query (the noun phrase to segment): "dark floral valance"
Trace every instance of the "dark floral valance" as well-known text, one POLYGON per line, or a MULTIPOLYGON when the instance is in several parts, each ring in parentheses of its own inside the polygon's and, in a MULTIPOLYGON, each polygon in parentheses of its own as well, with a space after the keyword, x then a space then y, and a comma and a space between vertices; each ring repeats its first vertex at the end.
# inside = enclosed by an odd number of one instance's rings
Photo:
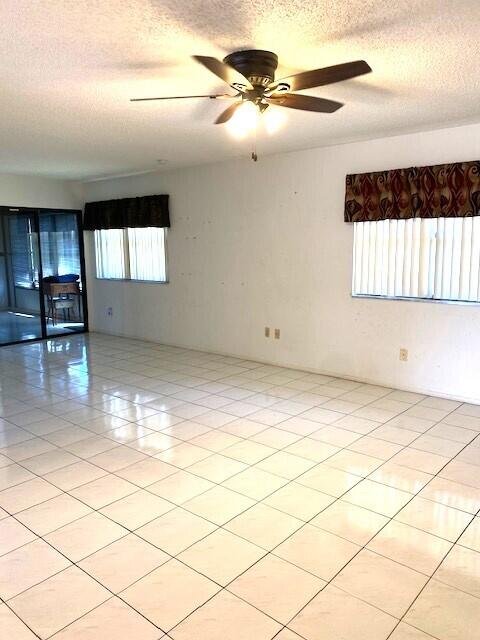
POLYGON ((84 215, 84 230, 131 228, 160 227, 170 227, 169 210, 169 195, 151 195, 139 197, 119 199, 86 203, 84 215))
POLYGON ((347 175, 344 218, 346 222, 359 222, 392 219, 452 217, 467 217, 480 215, 480 161, 465 162, 421 167, 414 167, 377 172, 347 175))

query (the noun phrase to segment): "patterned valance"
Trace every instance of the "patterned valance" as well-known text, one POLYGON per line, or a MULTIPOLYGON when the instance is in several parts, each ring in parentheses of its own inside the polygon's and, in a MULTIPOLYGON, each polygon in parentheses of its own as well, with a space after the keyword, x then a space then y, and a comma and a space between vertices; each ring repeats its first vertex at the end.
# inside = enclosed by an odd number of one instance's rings
POLYGON ((344 216, 345 222, 359 222, 392 219, 452 217, 467 217, 480 215, 480 160, 467 162, 399 169, 368 173, 347 175, 346 181, 345 211, 344 216))
POLYGON ((139 197, 118 199, 86 203, 84 214, 84 230, 155 227, 170 227, 169 208, 169 195, 152 195, 139 197))

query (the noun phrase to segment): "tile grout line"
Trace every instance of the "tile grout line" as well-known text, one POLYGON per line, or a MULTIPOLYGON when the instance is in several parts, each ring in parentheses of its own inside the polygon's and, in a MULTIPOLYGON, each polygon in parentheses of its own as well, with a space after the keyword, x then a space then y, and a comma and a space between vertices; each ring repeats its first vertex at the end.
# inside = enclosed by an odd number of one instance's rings
MULTIPOLYGON (((300 476, 304 474, 299 474, 301 475, 289 480, 287 478, 288 482, 281 488, 283 488, 292 482, 294 482, 298 480, 298 477, 302 477, 300 476)), ((330 456, 328 457, 331 457, 337 453, 346 449, 350 445, 346 445, 348 446, 338 449, 340 450, 336 452, 330 456)), ((110 475, 108 474, 115 475, 115 473, 113 472, 109 472, 101 467, 99 468, 103 470, 106 472, 105 475, 110 475)), ((110 504, 112 504, 117 501, 113 501, 113 502, 103 506, 98 509, 94 509, 94 511, 99 511, 99 509, 103 509, 104 508, 110 504)), ((144 490, 148 491, 148 486, 152 486, 150 485, 145 486, 147 487, 141 487, 138 489, 139 491, 144 490)), ((279 489, 276 489, 270 494, 261 499, 263 500, 270 495, 272 495, 272 493, 274 493, 279 489)), ((380 466, 377 468, 381 468, 385 462, 387 462, 389 459, 382 461, 382 465, 378 465, 380 466)), ((360 476, 360 478, 359 483, 361 480, 366 478, 366 476, 360 476)), ((222 486, 222 483, 213 483, 217 486, 222 486)), ((321 464, 327 460, 329 459, 327 458, 325 459, 319 463, 316 464, 321 464)), ((183 508, 185 508, 182 503, 182 505, 175 505, 173 508, 177 507, 175 506, 180 506, 183 508)), ((241 470, 238 474, 233 474, 235 475, 230 477, 233 477, 239 474, 243 472, 241 470)), ((84 503, 87 507, 92 508, 91 506, 86 503, 84 503)), ((70 495, 69 493, 62 490, 61 490, 62 492, 68 494, 66 495, 70 495)), ((408 448, 409 445, 406 445, 402 448, 408 448)), ((276 452, 280 451, 282 450, 277 450, 275 453, 269 455, 275 455, 276 452)), ((45 479, 41 476, 36 476, 39 477, 42 479, 45 479)), ((425 434, 420 433, 420 434, 418 437, 425 434)), ((218 527, 217 523, 212 523, 214 524, 218 527)), ((300 441, 304 438, 300 438, 299 441, 300 441)), ((49 499, 45 501, 43 502, 48 502, 49 499)), ((249 465, 251 467, 256 465, 249 465)), ((305 472, 306 474, 310 469, 305 472)), ((287 448, 290 445, 286 445, 287 448)), ((394 453, 392 457, 394 457, 395 454, 394 453)), ((156 496, 158 495, 156 494, 152 494, 156 496)), ((245 510, 249 510, 247 509, 252 507, 249 507, 245 510)), ((129 466, 134 466, 132 465, 126 465, 129 466)), ((402 449, 398 452, 396 453, 399 453, 402 449)), ((202 476, 198 476, 201 478, 202 478, 202 476)), ((227 478, 227 481, 229 479, 231 478, 227 478)), ((181 470, 185 470, 183 469, 178 469, 181 470)), ((129 495, 133 495, 134 494, 129 494, 129 495)), ((360 438, 364 436, 360 436, 360 438)), ((269 457, 271 456, 267 456, 267 458, 269 457)), ((380 483, 378 484, 382 484, 384 483, 380 483)), ((199 494, 197 495, 201 495, 203 494, 199 494)), ((240 515, 242 514, 238 514, 236 515, 240 515)), ((118 523, 116 524, 120 524, 122 523, 118 523)), ((155 481, 154 483, 151 484, 155 484, 155 481)), ((120 500, 123 499, 122 497, 120 500)), ((216 453, 212 454, 215 455, 215 454, 216 453)), ((208 491, 208 490, 209 489, 205 490, 208 491)), ((127 496, 124 497, 128 497, 128 495, 127 496)), ((95 463, 90 463, 93 464, 95 463)), ((135 464, 137 463, 132 463, 135 464)), ((197 463, 192 463, 195 464, 197 463)), ((79 485, 82 486, 84 485, 79 485)), ((390 485, 385 485, 388 486, 390 485)), ((243 495, 245 494, 240 494, 243 495)), ((79 498, 74 498, 77 499, 79 498)), ((259 502, 261 501, 256 501, 259 502)), ((33 505, 36 506, 38 505, 33 505)), ((100 514, 103 515, 105 514, 100 514)), ((198 514, 193 514, 196 515, 198 514)), ((236 517, 238 516, 233 516, 236 517)), ((75 521, 78 519, 74 520, 75 521)), ((120 525, 123 526, 125 525, 120 525)), ((48 532, 51 533, 53 532, 48 532)), ((306 437, 308 437, 307 435, 306 437)), ((68 464, 67 466, 69 466, 68 464)), ((315 464, 314 466, 316 466, 315 464)), ((125 468, 127 468, 126 466, 125 468)), ((176 473, 175 471, 174 473, 176 473)), ((174 475, 173 473, 172 475, 174 475)), ((103 475, 102 477, 104 477, 103 475)), ((222 482, 225 482, 226 480, 225 481, 222 482)), ((87 482, 86 484, 88 484, 87 482)), ((133 493, 135 493, 134 491, 133 493)), ((328 495, 327 493, 326 495, 328 495)), ((164 499, 163 497, 162 499, 164 499)), ((175 504, 174 502, 173 504, 175 504)), ((252 504, 251 506, 253 506, 252 504)), ((273 508, 275 508, 274 506, 273 508)), ((242 511, 241 513, 243 513, 242 511)), ((156 519, 155 517, 154 519, 156 519)), ((115 520, 114 522, 116 522, 115 520)), ((226 524, 225 522, 224 524, 226 524)), ((59 528, 61 528, 60 526, 59 528)), ((188 467, 187 468, 188 470, 188 467)), ((28 511, 28 508, 27 509, 28 511)))
MULTIPOLYGON (((297 477, 292 479, 288 479, 287 483, 284 485, 287 486, 292 482, 296 481, 298 479, 298 475, 297 477)), ((366 436, 367 435, 369 434, 358 434, 357 432, 353 432, 356 433, 357 433, 358 437, 359 436, 358 440, 359 439, 366 436)), ((347 447, 343 447, 339 449, 340 450, 335 453, 337 453, 342 450, 345 449, 349 448, 347 447)), ((300 437, 298 441, 300 441, 306 437, 309 437, 307 436, 302 436, 304 437, 300 437)), ((379 399, 377 398, 373 398, 372 402, 370 404, 376 401, 377 400, 379 399)), ((348 393, 350 393, 350 390, 346 390, 345 392, 346 393, 341 395, 344 395, 348 393)), ((271 427, 267 425, 265 429, 262 432, 270 428, 271 428, 271 427)), ((380 468, 386 461, 389 461, 387 460, 383 460, 381 466, 380 464, 380 468)), ((320 463, 316 462, 317 463, 313 466, 315 466, 319 464, 323 464, 321 463, 325 461, 321 461, 320 463)), ((256 500, 257 504, 261 502, 263 500, 256 500)), ((365 476, 366 477, 361 477, 359 480, 359 482, 363 479, 367 477, 365 476)), ((384 424, 388 424, 386 423, 379 423, 381 427, 384 424)), ((404 445, 403 448, 404 450, 404 448, 408 448, 408 445, 404 445)), ((276 455, 274 454, 278 451, 281 451, 281 449, 271 454, 272 455, 276 455)), ((251 464, 247 466, 251 467, 256 466, 251 464)), ((420 433, 418 437, 420 437, 424 434, 420 433)), ((285 448, 289 446, 291 445, 284 445, 286 446, 282 448, 285 448)), ((185 470, 185 468, 181 468, 178 470, 185 470)), ((139 487, 138 490, 141 490, 142 488, 143 487, 139 487)), ((67 493, 68 496, 68 492, 61 491, 63 492, 61 493, 67 493)), ((222 485, 220 484, 222 483, 217 483, 218 486, 222 485)), ((212 455, 215 455, 216 451, 215 453, 214 451, 212 455)), ((439 473, 437 472, 438 473, 434 476, 432 477, 437 477, 435 476, 439 473)), ((414 496, 411 498, 415 497, 416 494, 414 494, 414 496)), ((243 439, 246 440, 248 440, 248 438, 243 439)), ((468 442, 467 444, 464 446, 468 446, 468 442)), ((327 426, 332 426, 330 425, 324 425, 327 426)), ((417 401, 420 402, 421 402, 421 400, 417 401)), ((295 417, 293 416, 288 416, 291 417, 295 417)), ((322 427, 324 426, 322 423, 322 427)), ((105 473, 109 473, 108 471, 105 473)), ((276 491, 272 492, 275 493, 275 492, 276 491)), ((183 508, 183 507, 184 506, 180 507, 183 508)), ((350 414, 345 414, 348 415, 350 414)), ((93 434, 96 435, 98 434, 93 434)), ((294 434, 297 435, 299 434, 294 434)), ((334 455, 336 454, 331 454, 334 455)), ((103 470, 105 471, 104 468, 103 470)), ((328 402, 327 400, 326 402, 328 402)), ((363 406, 365 406, 364 404, 363 406)), ((408 410, 407 408, 406 410, 408 410)), ((241 417, 240 419, 242 419, 241 417)), ((288 419, 287 417, 286 419, 288 419)), ((339 419, 341 419, 340 417, 339 419)), ((15 426, 17 426, 16 424, 15 426)), ((78 426, 80 426, 79 424, 78 426)), ((433 426, 435 426, 434 424, 433 426)), ((19 428, 21 428, 20 426, 19 428)), ((339 428, 341 428, 340 426, 339 428)), ((368 433, 370 433, 369 431, 368 433)), ((134 462, 133 464, 135 464, 134 462)), ((257 464, 256 462, 255 464, 257 464)), ((111 471, 110 473, 112 473, 111 471)), ((239 473, 241 473, 240 471, 239 473)), ((337 499, 339 499, 338 497, 337 499)), ((248 417, 247 418, 248 420, 248 417)))
MULTIPOLYGON (((310 601, 306 603, 299 612, 298 611, 295 617, 322 591, 322 590, 335 579, 335 578, 360 552, 364 550, 369 542, 393 520, 394 520, 395 516, 417 496, 415 493, 410 500, 397 511, 395 515, 390 518, 372 537, 366 544, 362 546, 356 554, 344 565, 342 567, 327 583, 310 601)), ((387 640, 401 621, 405 615, 406 615, 417 598, 432 578, 431 575, 424 586, 408 608, 404 614, 401 619, 399 619, 393 630, 385 640, 387 640)), ((467 447, 469 443, 467 443, 460 451, 435 474, 433 476, 427 483, 426 486, 437 477, 440 472, 458 455, 467 447)), ((346 593, 365 602, 371 606, 373 606, 386 614, 387 612, 372 604, 359 598, 339 587, 337 587, 346 593)), ((442 559, 441 559, 432 575, 434 574, 440 565, 456 543, 454 542, 449 550, 442 559)), ((475 517, 475 514, 468 514, 472 516, 469 522, 466 526, 465 529, 469 526, 475 517)), ((294 618, 293 618, 284 626, 287 627, 294 618)), ((463 530, 462 533, 463 535, 463 530)), ((382 554, 377 554, 380 555, 382 554)), ((392 614, 387 614, 390 615, 392 614)), ((391 616, 394 617, 396 616, 391 616)))
MULTIPOLYGON (((459 540, 475 518, 480 512, 480 508, 473 516, 469 523, 465 526, 457 537, 448 551, 444 555, 434 571, 414 599, 402 616, 394 628, 385 640, 388 640, 399 625, 407 615, 421 595, 434 578, 436 572, 441 565, 455 547, 459 540)), ((479 598, 478 596, 449 585, 440 581, 442 584, 446 584, 451 588, 467 593, 473 597, 479 598)), ((423 628, 418 630, 423 631, 423 628)))
MULTIPOLYGON (((288 628, 288 624, 311 602, 321 591, 326 588, 345 567, 349 564, 351 560, 359 554, 366 546, 370 541, 376 535, 388 524, 393 520, 394 516, 393 516, 388 519, 388 520, 377 532, 370 540, 364 545, 360 547, 358 551, 348 561, 345 565, 342 566, 339 570, 331 579, 327 581, 321 578, 326 584, 301 608, 287 623, 282 626, 282 630, 281 628, 278 633, 283 630, 283 629, 288 628)), ((229 591, 227 592, 232 593, 228 589, 229 584, 235 580, 242 575, 252 567, 262 560, 268 555, 273 554, 271 555, 275 555, 274 550, 303 528, 304 528, 305 525, 310 523, 310 521, 314 519, 318 514, 314 515, 309 521, 305 522, 301 527, 293 532, 283 540, 279 543, 276 545, 261 558, 259 558, 256 562, 251 565, 228 583, 227 584, 223 589, 229 591)), ((346 491, 340 496, 330 504, 319 512, 320 513, 325 510, 329 508, 333 504, 339 500, 346 494, 350 489, 346 491)), ((234 595, 251 606, 252 606, 263 613, 269 617, 272 617, 268 614, 265 613, 267 612, 262 611, 241 597, 236 594, 232 594, 234 595)), ((378 607, 366 601, 362 600, 364 602, 370 606, 371 606, 383 612, 383 613, 387 613, 378 607)), ((415 498, 417 494, 414 494, 410 500, 404 505, 399 509, 397 513, 402 509, 410 502, 415 498)), ((289 562, 300 569, 307 572, 307 573, 311 573, 311 572, 302 568, 289 561, 286 562, 289 562)), ((180 624, 191 615, 195 612, 193 611, 181 621, 177 624, 180 624)), ((361 598, 357 598, 357 596, 352 596, 353 595, 348 593, 350 592, 344 592, 347 593, 351 596, 358 599, 361 600, 361 598)), ((434 474, 429 482, 437 476, 435 475, 434 474)), ((315 574, 311 574, 318 578, 318 577, 320 577, 315 574)), ((424 434, 420 433, 418 437, 420 437, 424 434)), ((218 594, 216 594, 209 599, 212 599, 216 595, 218 594)), ((464 448, 470 444, 468 443, 467 443, 464 448)), ((407 444, 404 448, 408 448, 407 444)), ((445 464, 449 464, 450 460, 445 464)), ((197 608, 199 608, 204 605, 199 605, 201 606, 197 608)), ((244 538, 241 539, 244 539, 248 541, 248 540, 244 538)), ((389 460, 387 459, 386 463, 389 460)), ((441 471, 440 469, 438 473, 441 471)), ((391 614, 389 614, 392 618, 391 614)), ((282 559, 283 561, 283 558, 279 558, 282 559)), ((391 560, 390 558, 387 559, 391 560)), ((343 589, 340 590, 344 591, 343 589)), ((336 454, 331 454, 334 455, 336 454)), ((238 514, 241 515, 243 514, 238 514)), ((473 515, 472 518, 474 517, 473 515)), ((377 554, 380 555, 382 554, 377 554)), ((280 556, 275 556, 278 557, 280 556)), ((189 567, 192 568, 194 567, 189 567)), ((282 624, 284 623, 279 623, 282 624)))
MULTIPOLYGON (((347 447, 351 445, 347 445, 344 447, 339 448, 339 450, 335 452, 323 460, 319 463, 315 463, 312 467, 301 474, 292 479, 285 478, 282 476, 277 476, 283 479, 287 480, 287 481, 284 486, 279 488, 279 489, 276 489, 262 498, 262 501, 271 495, 281 488, 285 487, 292 482, 296 482, 300 476, 301 477, 304 473, 306 473, 312 469, 319 464, 322 464, 331 457, 342 451, 346 450, 349 451, 347 447)), ((220 483, 217 483, 209 480, 209 482, 212 482, 217 486, 223 487, 223 482, 225 482, 235 476, 238 475, 247 469, 243 469, 229 477, 220 483)), ((15 463, 17 464, 31 473, 35 475, 39 478, 46 481, 46 482, 50 482, 49 480, 45 480, 45 478, 41 475, 31 471, 27 468, 20 464, 24 461, 22 461, 15 463)), ((103 509, 119 500, 117 500, 112 501, 112 502, 102 506, 97 509, 92 507, 87 503, 82 503, 84 504, 95 511, 102 513, 98 510, 103 509)), ((107 475, 112 475, 116 477, 118 477, 123 480, 122 476, 117 476, 115 472, 110 471, 106 470, 102 467, 97 467, 100 469, 105 472, 105 476, 100 476, 102 477, 109 476, 107 475)), ((277 449, 274 453, 270 454, 263 459, 261 461, 265 460, 274 455, 277 453, 282 451, 290 445, 284 445, 286 446, 281 449, 277 449)), ((144 490, 148 492, 148 487, 152 485, 152 484, 156 484, 157 481, 155 481, 149 485, 147 485, 144 487, 138 487, 138 491, 140 491, 144 490)), ((174 467, 178 470, 170 475, 174 475, 179 471, 184 471, 188 469, 190 467, 182 468, 174 467)), ((59 489, 62 493, 67 493, 65 494, 70 495, 69 491, 65 491, 55 486, 57 485, 52 485, 59 489)), ((32 505, 34 506, 38 506, 38 504, 42 504, 58 496, 54 496, 54 497, 41 502, 42 503, 37 503, 37 505, 32 505)), ((127 466, 117 470, 118 471, 125 469, 138 463, 132 463, 132 465, 127 465, 127 466)), ((300 442, 304 439, 310 437, 308 436, 304 436, 299 438, 300 439, 296 442, 300 442)), ((382 460, 382 464, 377 468, 380 468, 386 463, 389 459, 385 460, 382 460)), ((175 505, 174 506, 173 508, 180 506, 185 509, 186 508, 182 505, 186 503, 184 503, 181 505, 176 505, 175 503, 171 503, 175 505)), ((214 455, 218 455, 218 453, 213 452, 211 456, 206 456, 208 457, 204 459, 208 459, 209 457, 213 457, 214 455)), ((362 479, 365 479, 365 476, 357 476, 360 478, 359 481, 360 483, 362 479)), ((255 467, 258 463, 259 461, 256 463, 252 465, 248 465, 248 467, 255 467)), ((91 464, 95 466, 97 466, 95 463, 89 462, 89 459, 84 459, 90 463, 91 464)), ((77 496, 71 496, 73 497, 81 502, 83 502, 83 501, 76 497, 77 496)), ((205 493, 210 489, 206 489, 206 491, 201 493, 196 495, 203 495, 203 493, 205 493)), ((128 497, 128 495, 132 495, 137 492, 135 491, 131 493, 133 494, 128 494, 124 497, 128 497)), ((358 439, 360 439, 365 436, 360 434, 358 439)), ((267 430, 271 427, 267 427, 267 429, 257 433, 263 433, 263 431, 267 430)), ((107 452, 113 450, 113 448, 117 448, 118 447, 114 447, 111 449, 107 450, 107 452)), ((28 510, 29 509, 33 507, 27 507, 24 511, 28 510)), ((84 486, 84 484, 89 484, 89 482, 88 482, 78 486, 84 486)), ((157 497, 161 497, 154 493, 152 494, 157 497)), ((406 445, 402 448, 406 448, 410 445, 406 445)), ((155 454, 153 454, 149 457, 155 457, 155 454)), ((220 526, 213 522, 211 523, 217 526, 220 526)), ((198 477, 203 479, 203 476, 196 476, 198 477)), ((81 518, 79 518, 72 521, 70 522, 73 522, 79 519, 81 518)), ((248 439, 243 439, 243 440, 248 442, 248 439)), ((247 510, 253 506, 252 504, 251 506, 246 509, 247 510)), ((93 454, 95 455, 91 457, 94 457, 99 454, 93 454)), ((233 491, 238 492, 232 489, 228 489, 233 491)), ((191 465, 192 466, 197 463, 196 462, 191 465)), ((194 513, 194 515, 198 516, 199 515, 194 513)), ((240 495, 246 495, 241 493, 240 493, 240 495)), ((22 511, 18 512, 15 513, 21 513, 22 511)), ((398 453, 404 449, 401 449, 398 453)), ((66 465, 66 467, 67 467, 71 465, 66 465)), ((161 499, 165 500, 165 497, 161 499)), ((258 503, 261 500, 257 500, 258 503)), ((56 530, 52 530, 54 531, 48 533, 51 533, 56 530)), ((419 434, 421 435, 419 436, 423 435, 425 434, 419 434)), ((30 481, 28 480, 24 482, 26 482, 30 481)), ((120 500, 124 498, 122 498, 118 499, 120 500)), ((225 525, 228 521, 224 523, 225 525)), ((18 484, 23 484, 23 482, 21 483, 18 484)), ((20 486, 18 485, 13 485, 16 486, 20 486)), ((357 432, 353 432, 351 433, 355 433, 357 432)), ((38 455, 42 455, 44 454, 40 454, 38 455)), ((393 456, 397 454, 393 454, 393 456)), ((378 484, 382 484, 384 483, 380 483, 378 484)), ((384 486, 388 486, 390 485, 386 485, 384 486)), ((323 493, 325 492, 321 492, 319 493, 323 493)), ((274 508, 276 507, 272 507, 270 508, 274 508)), ((236 515, 240 515, 242 514, 238 514, 236 515)), ((169 500, 166 501, 170 502, 169 500)), ((76 463, 71 463, 74 464, 76 463)), ((191 473, 193 472, 188 472, 191 473)), ((197 474, 192 474, 195 475, 197 474)), ((275 475, 277 474, 272 474, 275 475)), ((137 486, 139 485, 134 485, 137 486)), ((74 487, 77 488, 79 487, 74 487)), ((324 494, 327 495, 329 494, 324 494)), ((9 514, 12 515, 14 514, 9 514)), ((105 514, 100 514, 103 515, 105 514)), ((233 516, 236 517, 238 516, 233 516)), ((67 525, 62 525, 65 526, 67 525)), ((125 525, 120 525, 123 526, 125 525)))

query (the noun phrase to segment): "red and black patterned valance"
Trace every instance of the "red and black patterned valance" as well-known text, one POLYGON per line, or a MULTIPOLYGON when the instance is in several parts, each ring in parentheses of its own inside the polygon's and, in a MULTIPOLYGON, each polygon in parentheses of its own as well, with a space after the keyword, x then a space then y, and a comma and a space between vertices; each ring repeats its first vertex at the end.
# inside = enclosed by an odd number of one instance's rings
POLYGON ((347 175, 344 218, 346 222, 359 222, 392 219, 452 217, 467 217, 480 215, 480 161, 465 162, 421 167, 415 167, 368 173, 347 175))

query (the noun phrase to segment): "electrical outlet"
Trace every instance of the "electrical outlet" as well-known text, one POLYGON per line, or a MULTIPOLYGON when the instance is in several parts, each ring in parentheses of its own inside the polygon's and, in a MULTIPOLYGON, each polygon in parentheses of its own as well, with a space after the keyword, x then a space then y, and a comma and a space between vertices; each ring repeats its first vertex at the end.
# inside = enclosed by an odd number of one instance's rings
POLYGON ((270 327, 265 327, 264 332, 265 337, 268 338, 270 337, 270 327))
POLYGON ((280 339, 280 329, 276 328, 274 330, 274 338, 276 339, 280 339))
POLYGON ((408 361, 408 350, 405 348, 400 348, 399 357, 400 361, 404 361, 404 362, 408 361))
POLYGON ((106 310, 106 316, 108 317, 112 317, 113 315, 113 308, 111 307, 107 307, 106 310))

